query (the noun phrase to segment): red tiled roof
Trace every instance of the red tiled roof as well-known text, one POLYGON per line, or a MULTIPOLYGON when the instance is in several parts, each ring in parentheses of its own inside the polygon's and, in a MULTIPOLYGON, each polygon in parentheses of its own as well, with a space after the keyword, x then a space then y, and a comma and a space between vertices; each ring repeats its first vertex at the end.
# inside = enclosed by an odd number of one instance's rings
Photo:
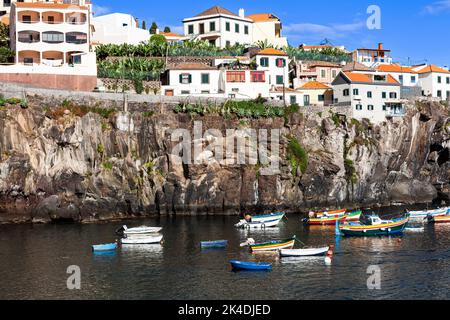
POLYGON ((405 67, 397 64, 391 64, 389 65, 382 65, 378 66, 377 70, 383 72, 406 73, 418 73, 409 67, 405 67))
MULTIPOLYGON (((374 81, 373 74, 366 74, 350 72, 344 72, 345 76, 352 82, 366 83, 369 84, 375 83, 374 81)), ((383 83, 396 84, 400 84, 397 80, 390 75, 386 75, 386 81, 383 83)))
POLYGON ((284 52, 273 48, 267 48, 265 49, 261 50, 255 54, 259 55, 268 55, 283 56, 287 56, 289 55, 284 52))
POLYGON ((215 70, 217 69, 213 67, 205 64, 199 63, 180 63, 182 64, 171 65, 166 68, 169 70, 215 70))
MULTIPOLYGON (((435 65, 427 65, 420 68, 417 71, 417 73, 421 74, 434 72, 437 73, 443 73, 450 74, 450 71, 446 70, 435 65)), ((419 67, 421 66, 416 66, 419 67)), ((412 67, 415 68, 417 67, 412 67)))
POLYGON ((320 82, 316 81, 311 81, 304 84, 304 85, 299 88, 301 89, 331 89, 330 87, 320 82))
POLYGON ((259 14, 252 14, 247 16, 246 18, 253 20, 254 22, 258 22, 275 21, 279 21, 280 19, 274 15, 270 13, 263 13, 259 14))
POLYGON ((201 13, 195 16, 197 17, 213 15, 222 14, 234 16, 238 16, 237 15, 226 9, 222 7, 218 6, 214 6, 214 7, 208 9, 201 13))

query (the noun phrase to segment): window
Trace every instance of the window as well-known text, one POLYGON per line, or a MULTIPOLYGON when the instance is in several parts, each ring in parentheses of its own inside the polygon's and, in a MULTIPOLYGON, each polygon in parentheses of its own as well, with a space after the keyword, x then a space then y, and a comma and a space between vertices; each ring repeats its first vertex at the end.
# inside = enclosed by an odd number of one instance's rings
POLYGON ((448 91, 447 90, 446 95, 447 100, 450 99, 450 91, 448 91))
POLYGON ((188 34, 194 34, 194 25, 188 25, 188 34))
POLYGON ((238 33, 240 32, 240 25, 239 24, 235 24, 235 32, 238 33))
POLYGON ((337 77, 337 71, 336 70, 332 70, 332 77, 333 79, 337 77))
POLYGON ((374 110, 374 106, 372 105, 368 105, 368 111, 373 111, 374 110))
POLYGON ((227 96, 231 99, 233 99, 237 96, 234 94, 230 94, 227 96))
POLYGON ((357 95, 355 96, 359 95, 359 89, 353 89, 353 95, 357 95))
POLYGON ((399 75, 399 81, 402 85, 403 83, 403 75, 399 75))
POLYGON ((186 90, 182 90, 181 93, 183 95, 189 95, 190 93, 190 91, 186 90))
POLYGON ((437 92, 437 97, 441 98, 442 96, 442 92, 443 91, 439 90, 437 92))
POLYGON ((367 93, 367 98, 372 98, 372 93, 373 92, 369 91, 367 93))
POLYGON ((450 84, 450 77, 447 77, 446 79, 446 83, 449 84, 450 84))
POLYGON ((228 31, 228 33, 231 29, 230 24, 230 22, 226 22, 225 27, 226 27, 226 31, 228 31))
POLYGON ((72 57, 72 63, 75 64, 81 64, 82 62, 81 55, 75 55, 73 56, 72 57))
POLYGON ((232 92, 239 92, 239 88, 232 88, 232 92))
POLYGON ((291 95, 290 98, 290 104, 296 104, 297 102, 297 97, 295 95, 291 95))
POLYGON ((265 82, 265 72, 263 71, 251 71, 250 74, 251 82, 265 82))
POLYGON ((215 22, 210 22, 210 32, 216 31, 215 24, 215 22))
POLYGON ((231 46, 231 42, 230 41, 226 41, 226 47, 230 47, 231 46))
POLYGON ((201 74, 201 84, 209 84, 210 82, 210 75, 207 73, 203 74, 201 74))
POLYGON ((47 21, 48 24, 54 24, 55 21, 54 16, 48 16, 47 21))
POLYGON ((261 58, 260 61, 260 65, 263 67, 269 67, 269 58, 261 58))
POLYGON ((66 34, 66 41, 67 43, 78 44, 83 44, 87 43, 87 34, 86 34, 79 32, 70 32, 66 34))
POLYGON ((383 105, 382 109, 384 110, 382 111, 387 111, 387 106, 385 105, 383 105))
POLYGON ((442 83, 442 77, 440 76, 438 76, 437 81, 438 83, 442 83))
POLYGON ((325 101, 325 95, 318 95, 318 101, 322 102, 325 101))
POLYGON ((286 60, 281 58, 277 58, 279 59, 276 59, 276 63, 277 67, 282 68, 286 66, 286 60))
POLYGON ((391 92, 390 95, 391 100, 392 99, 396 99, 397 97, 397 93, 395 92, 391 92))
POLYGON ((249 33, 249 27, 248 26, 244 26, 244 32, 247 36, 249 33))
POLYGON ((325 78, 326 76, 326 70, 322 69, 321 72, 321 78, 325 78))
POLYGON ((416 77, 415 76, 411 76, 411 83, 416 83, 416 77))
POLYGON ((227 74, 227 82, 245 82, 245 71, 228 71, 227 74))
POLYGON ((350 93, 349 89, 344 89, 343 92, 343 96, 349 96, 350 95, 349 91, 350 93))
POLYGON ((310 96, 308 95, 304 95, 304 106, 309 106, 310 104, 310 96))
POLYGON ((201 91, 201 94, 210 94, 210 91, 208 90, 205 90, 201 91))
POLYGON ((279 85, 283 85, 284 83, 284 76, 282 76, 278 75, 277 77, 276 75, 276 84, 279 85))
POLYGON ((386 92, 382 92, 382 99, 386 99, 387 97, 387 93, 386 92))
POLYGON ((192 83, 192 75, 190 74, 184 73, 186 74, 180 74, 179 79, 180 84, 188 84, 192 83))
POLYGON ((356 110, 362 110, 362 105, 361 104, 357 104, 356 106, 356 110))
POLYGON ((25 65, 32 65, 33 63, 33 58, 28 57, 24 57, 23 61, 25 65))
POLYGON ((205 32, 205 27, 204 23, 200 23, 202 24, 199 24, 199 32, 200 34, 204 34, 205 32))
POLYGON ((123 23, 122 26, 124 27, 128 27, 128 24, 127 23, 123 23))
POLYGON ((64 35, 63 33, 55 32, 43 32, 42 35, 42 41, 48 43, 63 43, 64 41, 64 35))
POLYGON ((25 16, 22 16, 22 22, 25 23, 29 23, 27 24, 31 23, 31 16, 27 15, 23 15, 25 16))

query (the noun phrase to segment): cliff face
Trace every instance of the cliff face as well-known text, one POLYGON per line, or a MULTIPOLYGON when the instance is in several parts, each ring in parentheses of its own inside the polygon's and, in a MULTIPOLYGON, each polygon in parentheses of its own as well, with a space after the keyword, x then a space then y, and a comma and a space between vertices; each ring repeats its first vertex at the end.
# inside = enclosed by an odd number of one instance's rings
POLYGON ((326 112, 291 115, 288 122, 281 118, 252 120, 234 119, 218 115, 196 116, 175 113, 156 105, 155 112, 149 112, 149 106, 135 106, 128 112, 108 112, 95 106, 88 107, 59 102, 49 104, 35 97, 26 109, 15 106, 0 107, 0 222, 47 222, 58 220, 84 222, 158 214, 236 214, 243 210, 264 209, 268 210, 283 209, 306 212, 310 209, 345 206, 389 205, 393 203, 419 203, 448 200, 450 195, 449 180, 450 175, 449 150, 450 129, 447 108, 437 103, 419 104, 410 110, 405 118, 390 120, 378 127, 364 121, 343 120, 326 112), (261 174, 261 165, 224 165, 206 156, 206 163, 198 165, 180 165, 172 152, 171 133, 176 129, 183 128, 193 132, 194 121, 202 121, 203 130, 212 129, 224 130, 236 128, 281 128, 281 173, 267 176, 261 174), (304 172, 293 172, 286 150, 289 137, 294 137, 308 153, 308 165, 304 172))

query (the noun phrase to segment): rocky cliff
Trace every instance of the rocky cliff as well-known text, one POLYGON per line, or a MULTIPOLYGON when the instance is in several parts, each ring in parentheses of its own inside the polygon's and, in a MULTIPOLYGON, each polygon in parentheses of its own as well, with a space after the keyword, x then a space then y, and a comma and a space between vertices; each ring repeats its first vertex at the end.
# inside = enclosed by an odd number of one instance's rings
POLYGON ((420 203, 449 200, 449 145, 450 129, 448 108, 440 103, 418 103, 410 107, 406 117, 391 119, 380 125, 344 118, 328 112, 297 112, 286 118, 271 118, 249 119, 213 114, 203 116, 172 112, 172 106, 130 105, 129 112, 114 111, 112 103, 105 110, 100 102, 69 102, 33 96, 26 106, 8 104, 0 108, 0 222, 31 222, 69 221, 86 222, 138 216, 176 214, 237 214, 245 210, 273 210, 280 209, 299 212, 333 207, 387 205, 394 203, 420 203), (273 175, 261 174, 261 164, 226 165, 213 159, 210 154, 202 154, 206 160, 203 164, 180 164, 173 152, 172 131, 183 128, 192 132, 195 121, 202 121, 203 130, 216 129, 223 131, 234 128, 281 129, 280 173, 273 175), (289 141, 296 141, 306 154, 301 170, 292 170, 295 163, 289 156, 288 145, 289 141))

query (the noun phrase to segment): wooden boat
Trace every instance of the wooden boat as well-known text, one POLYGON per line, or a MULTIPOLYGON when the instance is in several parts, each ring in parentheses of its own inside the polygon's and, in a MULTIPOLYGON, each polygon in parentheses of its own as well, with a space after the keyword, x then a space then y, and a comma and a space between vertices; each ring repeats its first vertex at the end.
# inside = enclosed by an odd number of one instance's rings
POLYGON ((410 220, 417 221, 425 221, 429 218, 427 217, 432 217, 446 215, 448 211, 448 208, 441 208, 432 210, 414 211, 409 211, 410 216, 410 220))
POLYGON ((252 229, 262 229, 277 226, 284 217, 286 213, 273 213, 273 214, 254 216, 251 218, 251 222, 244 219, 241 219, 239 223, 235 224, 235 227, 241 228, 252 229))
POLYGON ((324 247, 322 248, 314 248, 294 249, 284 249, 280 250, 280 256, 283 257, 300 257, 317 256, 321 256, 326 254, 330 248, 328 247, 324 247))
POLYGON ((121 239, 121 243, 124 244, 156 244, 161 242, 164 236, 160 235, 155 236, 149 235, 141 235, 139 236, 128 236, 125 238, 121 239))
POLYGON ((348 221, 359 221, 362 214, 362 210, 355 210, 357 211, 353 211, 346 214, 346 216, 345 220, 348 221))
POLYGON ((228 243, 228 241, 226 240, 219 240, 215 241, 202 241, 201 243, 201 247, 204 248, 223 248, 227 247, 228 243))
POLYGON ((365 217, 364 221, 358 222, 349 222, 344 224, 339 227, 342 234, 346 236, 385 236, 387 235, 402 234, 406 226, 409 221, 409 215, 407 214, 406 216, 399 218, 391 220, 383 220, 377 215, 373 215, 365 217))
POLYGON ((450 223, 450 214, 446 214, 448 215, 436 216, 429 216, 429 221, 432 223, 450 223))
POLYGON ((296 238, 295 235, 293 238, 284 240, 277 240, 269 242, 250 245, 251 250, 253 253, 260 252, 275 251, 283 249, 291 249, 294 247, 296 238))
POLYGON ((303 221, 308 225, 334 225, 338 222, 346 220, 347 221, 359 221, 362 212, 361 210, 349 212, 347 214, 347 210, 339 210, 335 211, 331 211, 330 213, 309 214, 311 215, 303 221))
POLYGON ((109 243, 111 244, 107 244, 93 245, 92 248, 93 251, 112 251, 117 249, 117 243, 109 243))
POLYGON ((128 235, 135 235, 146 234, 159 233, 162 229, 162 227, 150 227, 144 226, 133 228, 127 228, 127 226, 125 224, 122 228, 124 229, 123 234, 128 235))
POLYGON ((335 225, 337 221, 342 221, 346 219, 346 216, 344 215, 340 216, 327 217, 323 216, 322 218, 307 218, 304 222, 308 225, 335 225))
POLYGON ((425 230, 425 229, 422 224, 422 226, 417 226, 407 225, 405 228, 405 232, 424 232, 425 230))
POLYGON ((331 217, 339 217, 345 215, 347 211, 347 209, 339 209, 341 210, 327 211, 317 213, 313 213, 313 218, 331 217))
POLYGON ((233 269, 236 270, 258 271, 267 271, 272 270, 272 264, 270 263, 264 263, 246 262, 234 260, 231 260, 230 263, 233 269))

